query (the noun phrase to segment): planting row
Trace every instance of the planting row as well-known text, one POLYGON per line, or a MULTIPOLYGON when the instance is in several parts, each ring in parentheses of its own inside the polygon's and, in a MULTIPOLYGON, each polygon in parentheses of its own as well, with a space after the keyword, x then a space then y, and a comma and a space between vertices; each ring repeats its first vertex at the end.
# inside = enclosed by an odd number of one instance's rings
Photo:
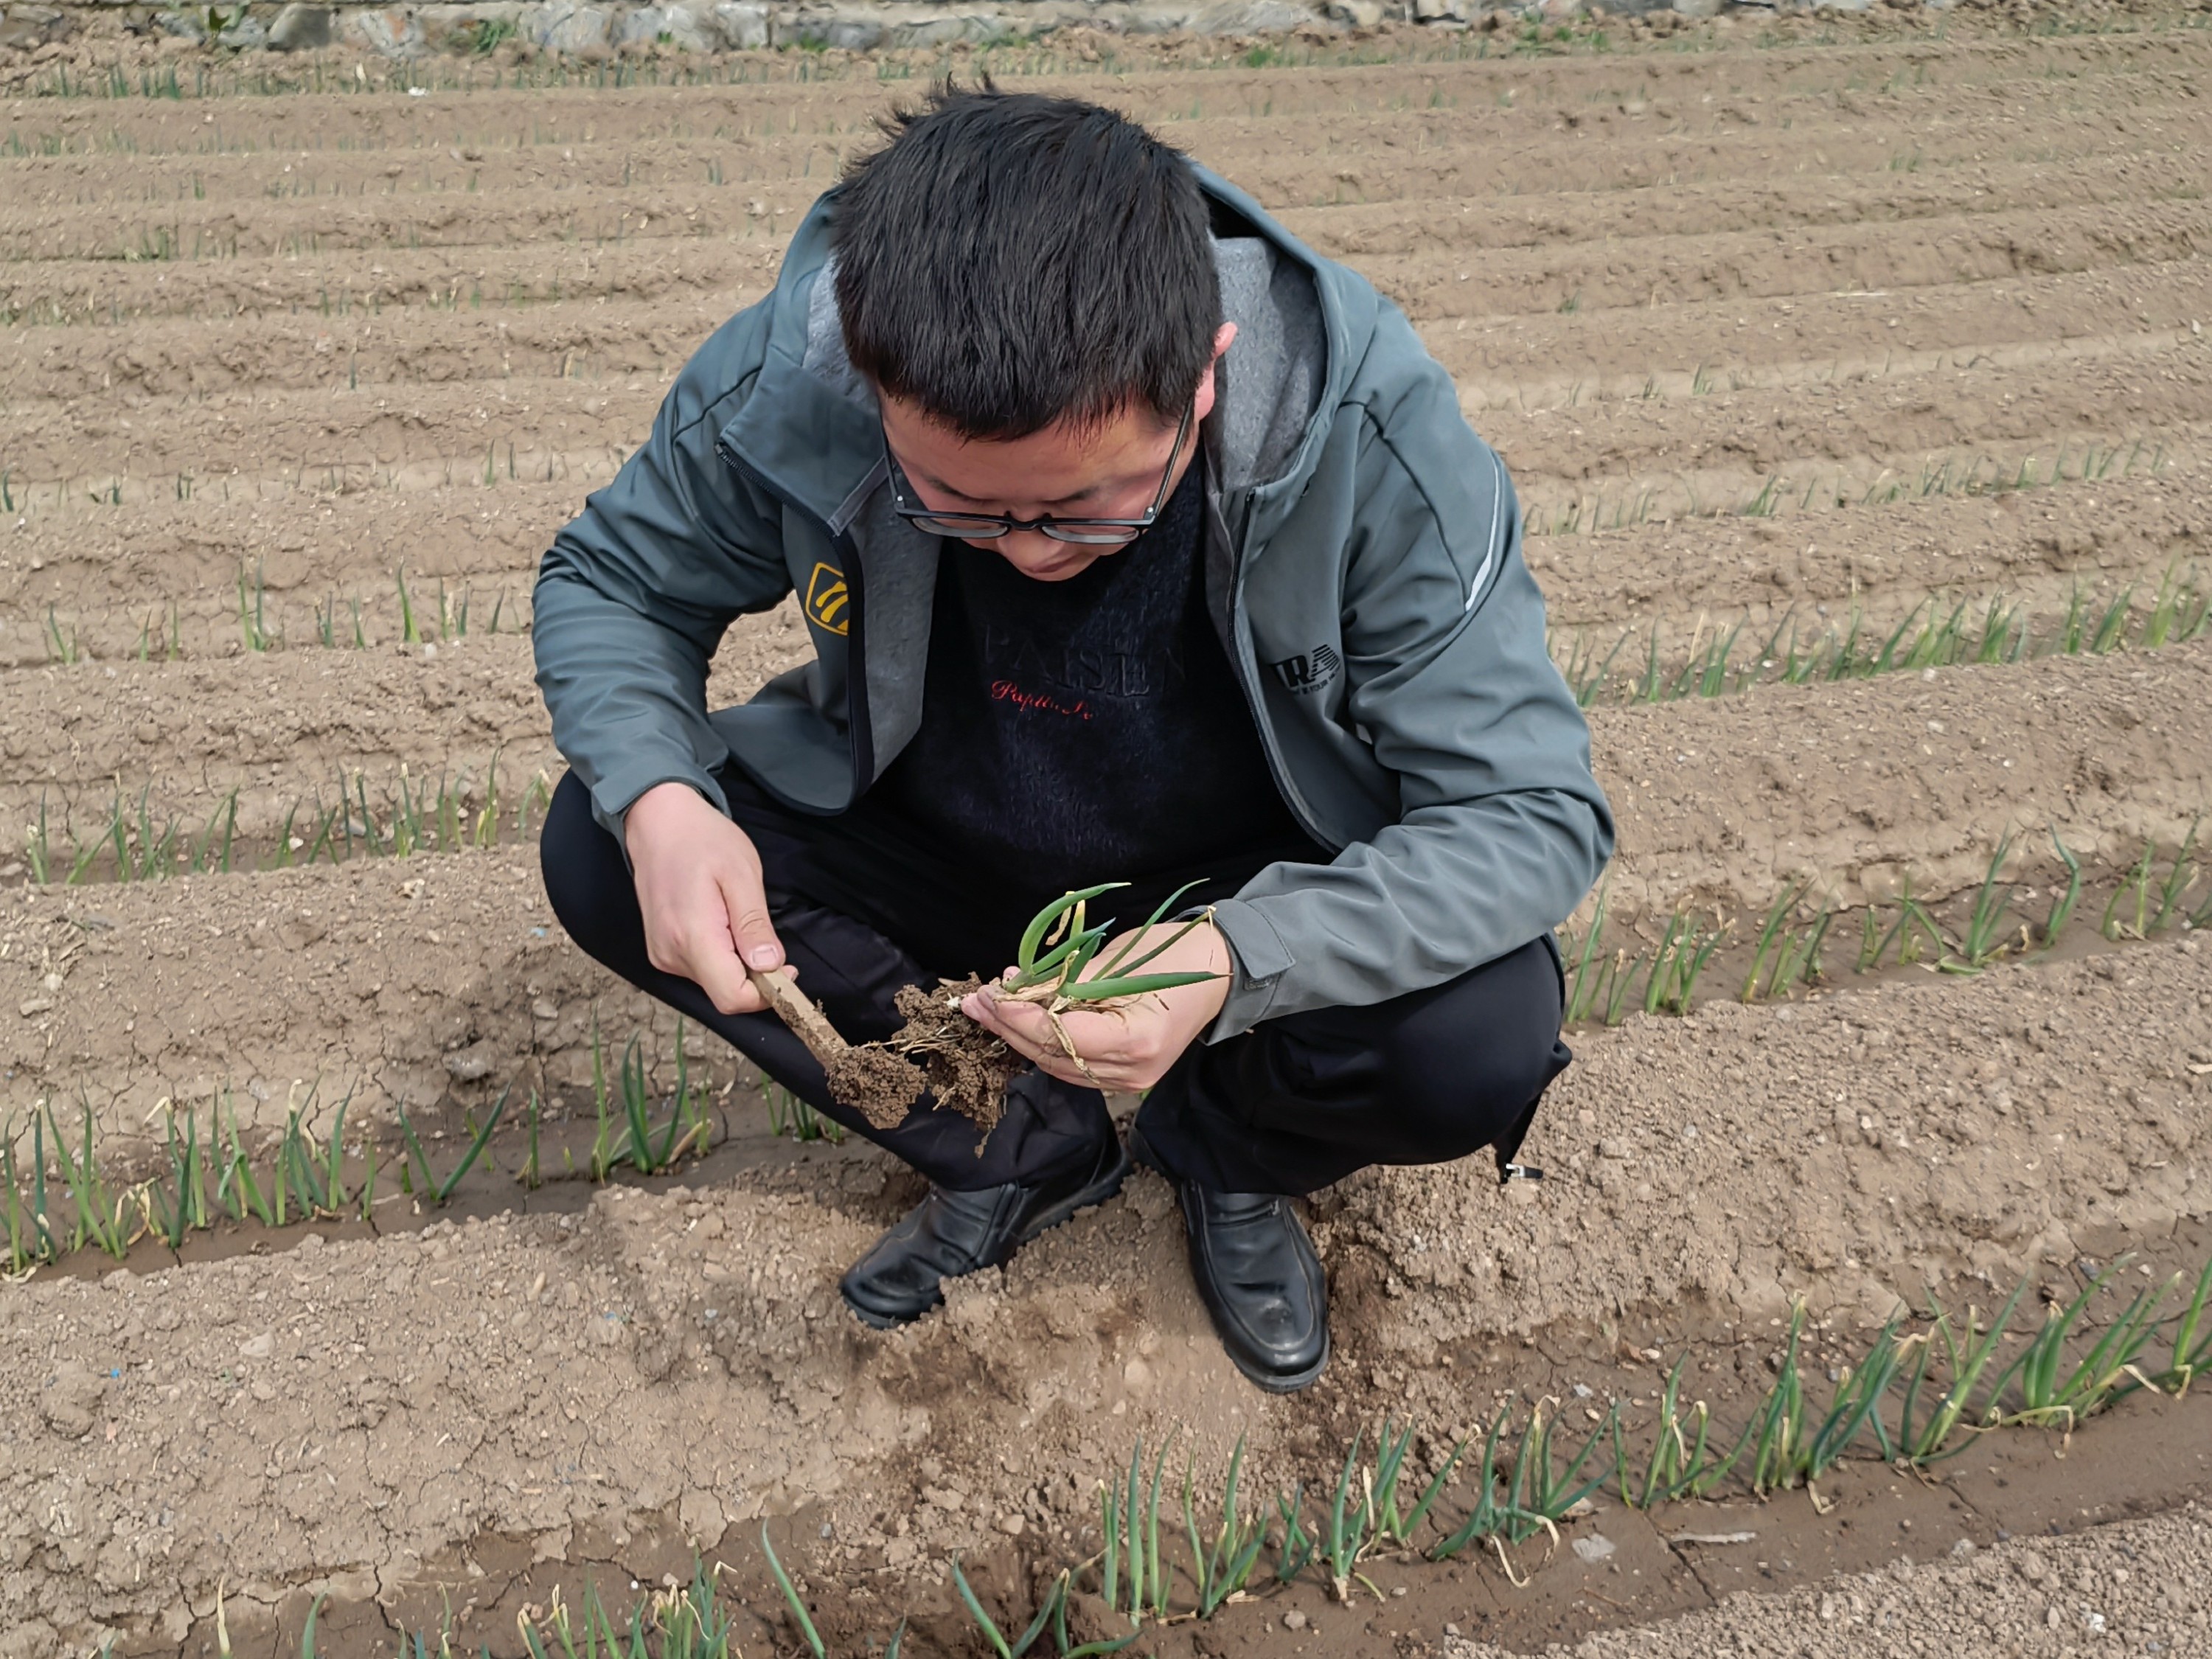
MULTIPOLYGON (((1801 293, 1825 296, 1809 319, 1784 313, 1792 351, 1818 361, 1859 347, 1905 352, 2008 333, 2008 313, 2034 306, 2041 284, 2069 273, 2116 272, 2128 278, 2122 292, 2092 285, 2077 299, 2063 282, 2047 297, 2095 313, 2187 319, 2192 279, 2157 270, 2160 259, 2189 259, 2192 205, 2156 198, 2118 219, 2110 206, 1915 218, 1877 244, 1848 239, 1849 219, 1803 234, 1813 240, 1793 249, 1766 232, 1732 232, 1690 243, 1675 232, 1594 235, 1587 223, 1594 198, 1569 196, 1462 201, 1443 222, 1484 227, 1490 250, 1382 235, 1350 208, 1284 214, 1287 227, 1371 274, 1420 323, 1520 310, 1547 314, 1726 301, 1773 308, 1801 293), (1935 331, 1916 291, 2010 278, 2009 306, 1969 286, 1961 301, 1991 315, 1964 333, 1935 331), (1624 262, 1616 241, 1641 235, 1651 258, 1624 262), (1857 322, 1883 299, 1878 341, 1857 322), (1841 288, 1856 301, 1826 300, 1841 288)), ((412 331, 401 307, 441 313, 489 308, 511 326, 533 307, 605 295, 694 299, 772 275, 783 236, 816 194, 813 185, 788 189, 745 185, 676 215, 634 199, 609 225, 522 249, 483 246, 441 249, 411 231, 367 270, 356 255, 300 244, 272 255, 233 246, 234 235, 195 244, 172 222, 133 247, 131 259, 58 260, 0 266, 0 319, 27 325, 82 324, 95 330, 76 346, 67 335, 45 342, 44 367, 12 371, 22 392, 61 392, 73 352, 99 352, 113 326, 165 317, 270 319, 304 313, 362 333, 398 327, 403 345, 412 331)), ((126 379, 160 373, 163 337, 157 333, 125 363, 126 379)), ((1586 355, 1587 326, 1541 320, 1532 325, 1566 334, 1569 362, 1586 355)), ((1738 331, 1731 349, 1757 362, 1773 337, 1738 331)), ((380 382, 392 374, 364 338, 361 374, 380 382)), ((1530 375, 1558 373, 1559 362, 1537 353, 1524 359, 1530 375)), ((1618 319, 1632 342, 1657 319, 1618 319)), ((252 363, 268 349, 236 346, 229 355, 252 363)), ((264 370, 289 380, 306 371, 264 370)))
MULTIPOLYGON (((2177 641, 2211 628, 2203 597, 2172 583, 2133 608, 2078 605, 2042 623, 2002 608, 1926 604, 1884 634, 1854 623, 1821 632, 1712 630, 1680 670, 1653 670, 1640 637, 1601 656, 1581 643, 1561 653, 1590 700, 1595 761, 1622 827, 1610 888, 1616 921, 1633 923, 1686 908, 1742 915, 1805 878, 1844 908, 1894 896, 1907 878, 1932 900, 1972 888, 2008 828, 2051 820, 2079 857, 2107 874, 2131 866, 2146 839, 2172 848, 2212 796, 2197 730, 2212 700, 2212 647, 2177 641)), ((294 649, 204 663, 84 665, 0 676, 8 750, 0 806, 17 825, 13 874, 51 887, 526 842, 559 769, 520 638, 450 637, 445 647, 294 649)), ((806 636, 787 606, 735 629, 718 659, 709 702, 732 702, 807 655, 806 636)))
MULTIPOLYGON (((1612 500, 1591 513, 1597 525, 1715 511, 1763 516, 1788 505, 1856 504, 1878 490, 1865 474, 1910 480, 1940 464, 1965 491, 2045 482, 2063 459, 2071 473, 2160 469, 2166 448, 2185 449, 2212 418, 2212 344, 2186 331, 2145 337, 2110 356, 1978 368, 1969 376, 1904 371, 1825 385, 1817 413, 1801 386, 1753 385, 1712 394, 1604 401, 1577 409, 1469 410, 1534 496, 1571 490, 1612 500)), ((9 458, 4 488, 18 517, 84 505, 173 500, 184 491, 261 495, 276 488, 428 487, 563 480, 574 490, 608 477, 647 428, 687 340, 672 337, 666 370, 590 381, 519 374, 474 385, 348 386, 340 363, 337 387, 137 399, 127 427, 97 403, 25 404, 0 414, 0 452, 9 458)))
MULTIPOLYGON (((1910 152, 1874 147, 1894 139, 1837 110, 1793 122, 1792 138, 1820 155, 1824 191, 1809 195, 1796 175, 1806 149, 1784 154, 1765 137, 1692 136, 1626 93, 1633 115, 1595 112, 1643 141, 1630 171, 1590 172, 1588 143, 1559 139, 1553 110, 1472 113, 1444 106, 1482 95, 1457 79, 1432 87, 1430 110, 1387 121, 1364 117, 1328 123, 1294 152, 1279 143, 1287 114, 1266 120, 1207 119, 1164 123, 1176 137, 1261 198, 1355 251, 1494 252, 1577 238, 1703 237, 1782 229, 1805 235, 1875 216, 1900 230, 1921 222, 2160 202, 2176 194, 2170 155, 2202 143, 2209 117, 2188 101, 2145 110, 2129 132, 2039 108, 2035 99, 1996 118, 1946 122, 1910 152), (1543 193, 1513 193, 1492 212, 1455 210, 1498 196, 1496 179, 1542 179, 1543 193), (1431 206, 1420 228, 1375 226, 1379 209, 1431 206), (2045 166, 1981 161, 2033 141, 2045 166), (1316 153, 1343 156, 1333 172, 1315 167, 1316 153)), ((791 210, 836 179, 844 145, 871 142, 870 124, 829 142, 811 135, 751 143, 716 136, 619 150, 605 138, 517 146, 456 138, 443 121, 410 142, 342 154, 298 152, 284 160, 197 155, 0 161, 19 185, 0 227, 0 259, 202 258, 280 252, 398 250, 685 234, 733 214, 791 210)))
MULTIPOLYGON (((2033 227, 2045 269, 2014 280, 2006 227, 1977 230, 1978 246, 2001 250, 1990 270, 1934 252, 1900 292, 1799 295, 1760 271, 1766 259, 1726 258, 1708 268, 1728 272, 1721 301, 1683 289, 1684 263, 1668 259, 1668 308, 1652 311, 1650 293, 1607 331, 1602 367, 1583 313, 1604 297, 1585 289, 1583 266, 1595 258, 1618 270, 1619 248, 1572 247, 1472 267, 1464 255, 1347 254, 1414 316, 1476 415, 1819 385, 1981 368, 2162 356, 2206 310, 2205 272, 2160 234, 2102 254, 2061 258, 2065 225, 2033 227), (2039 314, 2057 306, 2127 319, 2124 331, 2051 343, 2039 314), (1715 352, 1710 361, 1676 362, 1687 329, 1715 352)), ((273 282, 195 267, 171 281, 112 266, 40 267, 40 281, 16 280, 9 302, 28 319, 89 324, 53 330, 8 375, 9 392, 29 405, 79 397, 88 376, 165 399, 260 387, 386 389, 464 379, 659 377, 725 315, 752 301, 782 251, 781 234, 726 236, 716 227, 713 248, 565 250, 549 262, 504 250, 456 270, 450 255, 404 256, 368 276, 347 259, 285 260, 273 282), (241 289, 276 315, 147 321, 139 314, 149 288, 166 307, 222 311, 241 289), (708 285, 652 298, 653 289, 684 280, 688 265, 708 285), (601 301, 623 299, 623 326, 611 325, 601 301), (130 348, 118 353, 112 327, 132 319, 130 348)))
MULTIPOLYGON (((2140 1393, 2180 1398, 2212 1368, 2212 1267, 2136 1290, 2123 1257, 2025 1332, 2013 1328, 2028 1283, 2025 1279, 1985 1326, 1976 1310, 1899 1310, 1820 1388, 1800 1358, 1805 1312, 1795 1309, 1771 1386, 1735 1432, 1682 1393, 1686 1354, 1668 1376, 1655 1419, 1632 1447, 1618 1401, 1603 1414, 1540 1399, 1523 1412, 1511 1401, 1473 1433, 1437 1441, 1405 1420, 1353 1433, 1334 1478, 1255 1494, 1241 1482, 1245 1441, 1231 1451, 1220 1485, 1200 1486, 1194 1451, 1170 1434, 1148 1459, 1143 1441, 1099 1485, 1097 1551, 1048 1579, 1040 1604, 993 1614, 953 1557, 950 1569, 961 1601, 994 1653, 1050 1650, 1067 1658, 1117 1651, 1168 1623, 1212 1619, 1234 1600, 1312 1576, 1339 1604, 1388 1600, 1362 1567, 1413 1554, 1443 1563, 1488 1545, 1510 1582, 1526 1584, 1510 1551, 1543 1540, 1557 1548, 1562 1527, 1607 1493, 1633 1511, 1710 1499, 1736 1485, 1758 1499, 1821 1481, 1855 1455, 1901 1470, 1926 1470, 1964 1452, 1992 1430, 2010 1426, 2073 1431, 2121 1399, 2140 1393), (2102 1329, 2082 1322, 2093 1302, 2104 1302, 2102 1329)), ((777 1564, 788 1611, 816 1659, 828 1650, 777 1564)))
MULTIPOLYGON (((2142 446, 2082 444, 2008 466, 1980 453, 1877 474, 1844 512, 1762 487, 1773 516, 1745 515, 1728 495, 1706 504, 1708 518, 1669 517, 1658 485, 1577 496, 1565 507, 1530 499, 1525 556, 1545 587, 1562 661, 1583 682, 1595 662, 1612 658, 1611 685, 1647 669, 1649 628, 1662 624, 1662 667, 1669 684, 1694 654, 1741 619, 1747 648, 1790 616, 1807 645, 1857 611, 1882 636, 1933 592, 1999 599, 2047 632, 2060 628, 2078 592, 2101 613, 2125 590, 2138 613, 2148 613, 2170 570, 2188 581, 2209 551, 2195 503, 2203 489, 2203 459, 2142 446)), ((15 501, 21 525, 0 564, 0 663, 188 659, 252 651, 256 641, 285 649, 449 640, 523 626, 537 562, 580 494, 578 483, 507 478, 503 455, 492 456, 493 483, 456 490, 291 489, 264 496, 215 480, 185 479, 164 499, 115 505, 28 493, 15 501)))
MULTIPOLYGON (((1483 36, 1452 40, 1416 30, 1337 47, 1285 41, 1255 64, 1205 43, 1091 42, 1091 58, 1043 49, 993 51, 985 61, 1002 77, 1109 74, 1126 84, 1136 113, 1147 121, 1260 112, 1317 118, 1364 114, 1377 121, 1424 108, 1438 82, 1510 94, 1508 106, 1607 106, 1635 94, 1681 96, 1684 113, 1723 114, 1735 127, 1757 127, 1759 115, 1842 106, 1844 113, 1892 104, 1952 115, 2001 114, 2021 99, 2069 91, 2075 107, 2106 92, 2149 109, 2179 103, 2207 50, 2202 32, 2162 18, 2141 29, 2029 40, 2002 32, 1968 40, 1965 25, 1940 41, 1908 33, 1807 52, 1784 34, 1765 46, 1705 38, 1647 51, 1594 50, 1589 37, 1532 53, 1483 36), (1726 76, 1730 96, 1718 112, 1699 101, 1717 70, 1726 76)), ((122 76, 78 76, 62 97, 32 105, 43 116, 15 153, 323 151, 380 147, 391 142, 389 113, 401 92, 422 86, 459 143, 513 143, 517 131, 483 113, 499 88, 529 93, 535 115, 526 137, 532 143, 573 143, 596 136, 630 143, 723 131, 733 137, 858 133, 878 110, 886 80, 915 80, 949 60, 929 52, 817 58, 784 53, 638 65, 396 64, 255 62, 250 68, 191 60, 143 79, 133 59, 162 58, 118 40, 111 50, 122 76), (323 95, 229 98, 240 90, 323 95)), ((58 95, 62 83, 48 72, 42 90, 58 95)))

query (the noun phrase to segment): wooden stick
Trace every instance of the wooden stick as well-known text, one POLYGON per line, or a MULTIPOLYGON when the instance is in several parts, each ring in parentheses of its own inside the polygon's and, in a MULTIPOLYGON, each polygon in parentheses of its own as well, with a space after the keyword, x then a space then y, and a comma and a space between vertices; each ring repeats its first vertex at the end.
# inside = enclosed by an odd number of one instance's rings
POLYGON ((748 970, 750 980, 771 1007, 825 1067, 848 1051, 849 1047, 816 1006, 796 986, 793 980, 780 971, 748 970))

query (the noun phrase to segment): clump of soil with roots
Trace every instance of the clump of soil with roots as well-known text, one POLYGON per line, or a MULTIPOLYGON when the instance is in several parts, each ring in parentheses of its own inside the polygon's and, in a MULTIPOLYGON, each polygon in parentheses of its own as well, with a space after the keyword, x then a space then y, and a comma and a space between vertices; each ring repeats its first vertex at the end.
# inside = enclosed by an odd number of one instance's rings
POLYGON ((962 998, 982 987, 981 979, 942 981, 934 992, 912 986, 901 988, 894 1000, 907 1024, 883 1042, 848 1046, 823 1061, 832 1093, 841 1104, 860 1110, 876 1127, 893 1128, 904 1120, 926 1091, 940 1109, 951 1108, 972 1120, 981 1132, 977 1150, 1003 1115, 1006 1088, 1028 1063, 1001 1040, 966 1017, 958 1008, 962 998))
MULTIPOLYGON (((896 992, 894 1004, 906 1023, 887 1040, 849 1045, 791 981, 776 973, 752 976, 770 1005, 822 1062, 834 1097, 879 1128, 896 1127, 927 1091, 939 1109, 954 1109, 977 1124, 977 1154, 1004 1113, 1006 1089, 1030 1062, 960 1011, 963 999, 986 988, 978 976, 941 981, 933 991, 910 985, 896 992)), ((1109 883, 1065 894, 1031 919, 1018 950, 1016 967, 997 985, 1000 996, 1042 1006, 1068 1060, 1087 1076, 1088 1069, 1061 1023, 1061 1015, 1074 1006, 1103 1008, 1215 976, 1205 972, 1137 973, 1211 915, 1203 910, 1158 943, 1144 949, 1152 929, 1194 883, 1176 890, 1094 975, 1085 977, 1106 941, 1110 922, 1085 926, 1087 902, 1123 884, 1109 883)))

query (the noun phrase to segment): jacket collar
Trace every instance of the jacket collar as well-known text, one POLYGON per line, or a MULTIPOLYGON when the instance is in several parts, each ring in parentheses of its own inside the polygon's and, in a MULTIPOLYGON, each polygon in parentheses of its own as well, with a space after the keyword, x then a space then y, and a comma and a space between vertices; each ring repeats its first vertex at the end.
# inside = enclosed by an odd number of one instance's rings
POLYGON ((753 390, 720 434, 721 445, 777 495, 815 516, 837 535, 848 529, 884 473, 880 427, 873 391, 847 362, 836 320, 824 197, 817 203, 795 235, 780 274, 762 366, 753 390))

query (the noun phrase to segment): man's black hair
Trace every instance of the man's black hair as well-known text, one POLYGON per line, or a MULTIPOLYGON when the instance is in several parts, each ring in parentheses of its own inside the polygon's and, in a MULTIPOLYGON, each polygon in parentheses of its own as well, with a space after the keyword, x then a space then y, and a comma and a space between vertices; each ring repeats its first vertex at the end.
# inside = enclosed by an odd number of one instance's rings
POLYGON ((1118 112, 1077 100, 1000 91, 988 82, 965 90, 946 80, 920 110, 901 110, 882 124, 892 142, 849 164, 830 214, 838 301, 848 357, 883 392, 909 402, 969 440, 1013 440, 1060 422, 1092 428, 1133 407, 1147 408, 1163 424, 1178 421, 1209 363, 1222 312, 1206 199, 1186 157, 1118 112))

